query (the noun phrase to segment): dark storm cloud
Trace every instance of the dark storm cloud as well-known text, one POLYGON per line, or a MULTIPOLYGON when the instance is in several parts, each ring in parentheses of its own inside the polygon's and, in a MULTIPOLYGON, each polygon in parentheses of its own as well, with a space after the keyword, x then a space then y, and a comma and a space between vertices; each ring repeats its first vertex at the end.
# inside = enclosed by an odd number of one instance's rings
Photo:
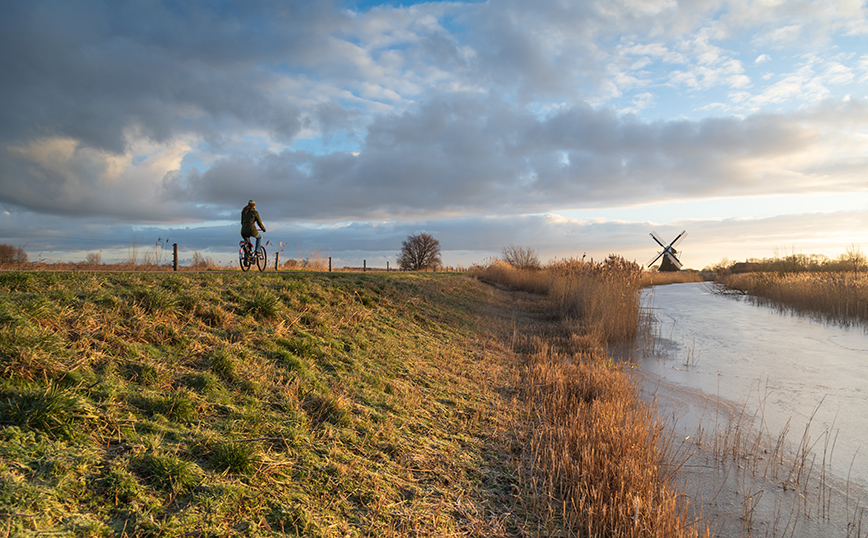
MULTIPOLYGON (((109 225, 128 238, 136 225, 169 225, 193 244, 223 248, 234 227, 185 228, 190 223, 218 220, 233 222, 246 199, 256 198, 267 220, 297 242, 350 250, 345 237, 358 248, 379 249, 429 225, 468 248, 499 251, 505 232, 522 238, 522 230, 562 230, 576 224, 525 216, 530 213, 755 194, 864 191, 865 151, 860 138, 868 121, 868 104, 861 98, 814 101, 777 113, 745 113, 714 117, 652 121, 625 114, 625 104, 612 98, 642 83, 644 61, 668 58, 656 72, 676 69, 685 80, 724 81, 727 69, 740 76, 739 64, 708 35, 713 22, 722 37, 752 23, 735 15, 750 8, 727 3, 733 14, 711 21, 721 3, 699 2, 687 7, 664 1, 563 2, 555 0, 421 3, 402 8, 311 1, 191 2, 37 0, 0 3, 0 202, 7 210, 3 222, 24 234, 24 219, 48 221, 72 238, 101 236, 109 225), (348 223, 337 227, 307 227, 299 222, 348 223)), ((809 86, 813 95, 829 95, 813 76, 787 77, 781 75, 739 100, 768 103, 809 86)), ((575 234, 613 232, 589 223, 575 234)), ((834 73, 856 66, 855 54, 845 67, 837 57, 834 73)), ((728 103, 707 103, 710 110, 727 110, 728 103)), ((671 91, 696 92, 687 82, 671 91)), ((674 84, 667 75, 653 84, 674 84)), ((839 23, 824 21, 825 33, 839 23)), ((721 93, 733 90, 720 81, 721 93)))
MULTIPOLYGON (((566 5, 541 1, 531 11, 526 3, 505 1, 468 6, 437 4, 352 14, 320 2, 176 3, 87 1, 74 3, 45 1, 37 3, 4 3, 0 20, 0 43, 7 52, 0 63, 0 171, 1 201, 51 214, 123 216, 138 221, 200 219, 227 214, 252 194, 270 201, 281 219, 348 220, 432 217, 489 212, 522 213, 560 208, 596 207, 696 196, 767 193, 785 176, 787 192, 797 192, 812 179, 800 169, 759 170, 755 163, 810 153, 817 145, 823 118, 758 115, 649 123, 574 99, 572 105, 552 104, 546 113, 524 105, 527 100, 570 93, 577 82, 593 86, 605 79, 606 53, 583 47, 611 34, 614 20, 639 29, 641 20, 623 3, 566 5), (287 148, 304 133, 321 141, 314 151, 287 148), (467 44, 435 22, 438 16, 464 27, 467 44), (358 151, 328 151, 331 143, 358 151), (143 169, 144 159, 163 162, 143 169)), ((670 8, 650 4, 642 8, 664 21, 676 15, 670 8)), ((866 118, 864 102, 847 102, 849 116, 866 118)), ((864 162, 822 164, 828 170, 846 166, 858 173, 864 162)))
MULTIPOLYGON (((617 116, 613 111, 586 106, 565 108, 540 118, 504 103, 467 94, 442 96, 415 110, 374 119, 360 154, 339 153, 319 155, 296 151, 221 160, 204 173, 177 179, 180 195, 221 206, 230 205, 253 190, 284 218, 314 220, 421 218, 491 213, 520 213, 545 211, 553 207, 595 207, 680 198, 799 192, 816 184, 811 176, 787 178, 785 185, 755 163, 800 157, 817 147, 821 131, 817 126, 783 116, 759 114, 745 118, 714 118, 693 122, 684 120, 649 123, 617 116)), ((856 186, 854 177, 843 177, 839 188, 856 186)), ((867 114, 865 105, 851 111, 867 114)))
POLYGON ((212 2, 182 2, 176 3, 93 1, 73 2, 4 2, 0 12, 0 47, 3 51, 0 85, 0 137, 7 141, 50 135, 74 138, 85 145, 117 153, 125 150, 125 130, 134 127, 158 142, 189 131, 219 143, 223 129, 252 125, 266 129, 274 138, 289 141, 301 127, 298 108, 267 91, 274 75, 270 67, 286 64, 300 70, 317 62, 317 54, 330 55, 329 35, 317 32, 327 20, 332 27, 335 16, 320 2, 257 2, 217 7, 212 2))

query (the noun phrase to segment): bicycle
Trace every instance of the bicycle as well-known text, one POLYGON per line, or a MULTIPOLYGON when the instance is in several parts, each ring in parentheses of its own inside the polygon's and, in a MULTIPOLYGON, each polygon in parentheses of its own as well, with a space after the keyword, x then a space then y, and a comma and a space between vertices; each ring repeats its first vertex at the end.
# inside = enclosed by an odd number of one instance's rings
POLYGON ((267 266, 267 253, 265 247, 261 244, 258 251, 254 252, 254 247, 249 237, 239 242, 239 261, 242 271, 248 271, 252 265, 256 265, 260 271, 264 271, 267 266))

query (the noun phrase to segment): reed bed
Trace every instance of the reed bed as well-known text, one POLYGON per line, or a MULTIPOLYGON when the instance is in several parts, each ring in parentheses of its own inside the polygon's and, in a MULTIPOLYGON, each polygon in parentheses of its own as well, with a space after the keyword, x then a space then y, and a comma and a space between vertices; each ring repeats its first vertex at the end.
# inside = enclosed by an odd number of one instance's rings
POLYGON ((639 300, 638 291, 641 285, 641 267, 634 263, 614 255, 601 262, 583 259, 568 259, 551 262, 540 270, 518 269, 500 260, 493 260, 489 264, 472 268, 470 273, 485 281, 506 286, 512 289, 548 296, 550 314, 576 325, 575 330, 585 334, 594 334, 602 342, 612 342, 633 338, 637 333, 639 313, 639 300))
POLYGON ((522 453, 523 470, 520 474, 523 487, 536 493, 542 505, 536 509, 558 515, 568 536, 595 537, 686 537, 709 536, 708 530, 689 517, 687 501, 679 497, 673 485, 676 464, 666 458, 662 428, 649 407, 640 400, 631 378, 603 351, 607 343, 634 337, 638 328, 640 267, 614 255, 602 262, 571 259, 553 263, 537 271, 518 270, 498 261, 475 270, 476 277, 544 296, 539 314, 550 322, 516 329, 515 348, 526 359, 521 385, 528 411, 529 429, 522 453), (561 323, 551 324, 552 316, 561 323))
POLYGON ((538 294, 547 294, 552 284, 552 274, 547 270, 519 269, 499 259, 489 259, 481 265, 473 265, 469 272, 479 279, 489 283, 515 290, 538 294))
POLYGON ((702 282, 705 278, 698 272, 685 270, 676 272, 665 272, 647 271, 643 272, 640 279, 642 287, 648 287, 658 285, 664 285, 680 283, 702 282))
POLYGON ((815 317, 822 320, 849 325, 861 324, 868 325, 868 276, 842 272, 809 272, 792 273, 756 272, 750 273, 723 275, 717 280, 729 293, 746 294, 756 303, 775 307, 782 311, 815 317))
POLYGON ((598 355, 570 352, 566 356, 538 339, 527 368, 525 383, 527 399, 536 417, 534 430, 525 448, 526 472, 524 479, 536 489, 544 488, 555 502, 562 502, 565 527, 579 536, 656 537, 692 537, 709 535, 689 521, 686 503, 680 502, 673 484, 674 477, 660 450, 662 426, 653 417, 650 408, 642 403, 626 374, 598 355))

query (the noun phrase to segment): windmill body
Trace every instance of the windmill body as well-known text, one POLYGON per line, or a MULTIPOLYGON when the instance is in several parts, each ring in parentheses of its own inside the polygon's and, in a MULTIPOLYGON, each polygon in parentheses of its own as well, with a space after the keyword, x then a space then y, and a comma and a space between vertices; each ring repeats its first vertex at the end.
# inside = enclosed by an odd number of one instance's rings
POLYGON ((674 240, 667 245, 665 245, 662 239, 654 232, 650 234, 655 241, 663 250, 658 253, 646 266, 651 267, 656 261, 662 257, 663 259, 658 270, 671 272, 678 271, 682 268, 682 263, 678 260, 675 246, 681 242, 686 235, 686 231, 682 231, 674 240))

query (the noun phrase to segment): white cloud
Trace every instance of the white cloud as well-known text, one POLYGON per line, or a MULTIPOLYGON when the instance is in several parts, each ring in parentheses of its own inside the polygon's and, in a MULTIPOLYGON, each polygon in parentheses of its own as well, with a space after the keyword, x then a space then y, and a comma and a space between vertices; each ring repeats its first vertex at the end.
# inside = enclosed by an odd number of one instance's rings
POLYGON ((75 6, 38 1, 0 6, 0 47, 24 52, 7 56, 0 77, 0 199, 5 208, 76 217, 165 223, 234 216, 238 202, 254 191, 288 222, 402 221, 548 213, 554 208, 626 206, 640 201, 793 191, 861 189, 864 183, 865 94, 856 84, 868 80, 868 57, 836 38, 865 31, 865 6, 855 3, 705 1, 679 5, 672 0, 564 3, 558 0, 421 3, 407 8, 384 7, 337 11, 326 3, 289 0, 273 13, 266 4, 228 3, 221 12, 206 4, 181 4, 171 11, 159 4, 95 1, 75 6), (238 21, 259 20, 255 28, 238 21))

